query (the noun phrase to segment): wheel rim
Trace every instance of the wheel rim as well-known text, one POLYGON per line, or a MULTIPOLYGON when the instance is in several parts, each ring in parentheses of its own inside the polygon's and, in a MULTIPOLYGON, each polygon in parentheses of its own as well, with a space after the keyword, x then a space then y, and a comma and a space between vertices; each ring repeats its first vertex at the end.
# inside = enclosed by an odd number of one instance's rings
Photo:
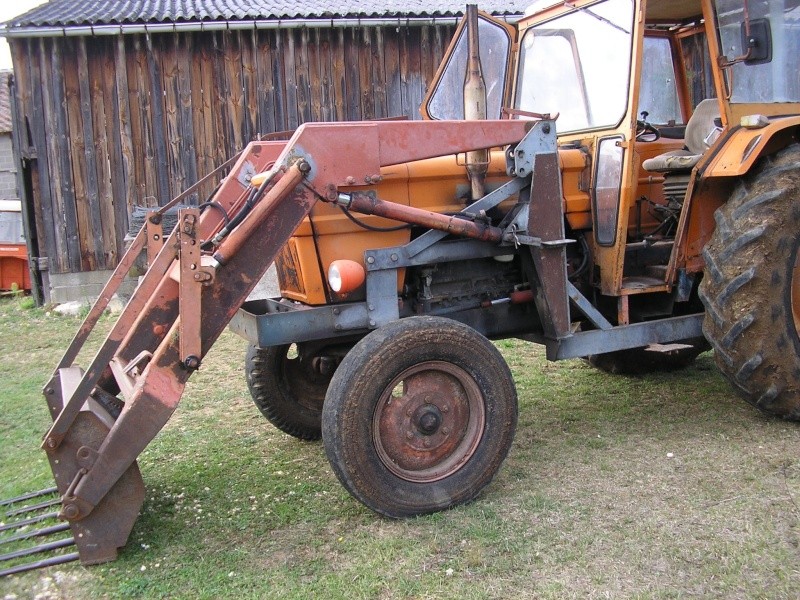
POLYGON ((453 364, 439 361, 428 361, 416 365, 400 373, 385 389, 376 407, 373 418, 373 439, 378 456, 387 469, 400 478, 413 482, 428 483, 448 477, 464 466, 475 452, 483 435, 485 423, 485 409, 483 395, 475 380, 463 369, 453 364))

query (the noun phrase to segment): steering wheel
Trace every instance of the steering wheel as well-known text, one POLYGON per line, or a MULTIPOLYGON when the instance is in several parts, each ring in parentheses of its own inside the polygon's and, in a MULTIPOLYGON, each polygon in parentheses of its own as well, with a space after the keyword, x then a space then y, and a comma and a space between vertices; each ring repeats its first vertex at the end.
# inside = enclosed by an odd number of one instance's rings
POLYGON ((658 140, 661 136, 660 131, 646 120, 649 114, 646 110, 641 113, 641 119, 637 121, 635 139, 642 142, 653 142, 658 140))

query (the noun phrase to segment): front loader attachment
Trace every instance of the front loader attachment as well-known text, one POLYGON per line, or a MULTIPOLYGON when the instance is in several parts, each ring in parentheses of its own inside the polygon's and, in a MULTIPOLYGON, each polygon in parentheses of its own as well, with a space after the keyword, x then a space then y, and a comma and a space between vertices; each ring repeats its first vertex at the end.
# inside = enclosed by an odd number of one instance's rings
MULTIPOLYGON (((42 441, 57 485, 58 518, 67 522, 71 535, 57 543, 75 543, 81 563, 92 564, 113 560, 128 538, 146 495, 136 458, 162 428, 177 407, 187 381, 263 275, 317 201, 340 202, 342 188, 353 194, 382 180, 381 167, 431 157, 517 143, 534 125, 528 121, 474 122, 395 122, 303 125, 289 142, 252 142, 237 159, 211 199, 198 207, 181 208, 175 228, 167 238, 158 226, 165 211, 192 193, 192 188, 166 206, 150 214, 43 390, 54 423, 42 441), (149 269, 85 372, 73 362, 116 289, 140 254, 147 251, 149 269)), ((426 225, 427 211, 415 210, 413 215, 395 218, 426 225)), ((440 228, 447 231, 459 221, 449 216, 440 228)))

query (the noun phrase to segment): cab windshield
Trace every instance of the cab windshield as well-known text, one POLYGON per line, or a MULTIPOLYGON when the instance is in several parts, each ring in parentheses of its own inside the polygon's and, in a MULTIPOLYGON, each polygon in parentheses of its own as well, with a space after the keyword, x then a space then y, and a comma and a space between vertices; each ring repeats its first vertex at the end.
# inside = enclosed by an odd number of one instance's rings
POLYGON ((731 103, 745 103, 800 102, 800 71, 797 66, 800 55, 800 0, 716 0, 717 18, 722 52, 729 61, 747 54, 745 20, 749 20, 750 26, 760 23, 769 30, 771 56, 757 61, 747 60, 736 61, 730 69, 728 80, 731 91, 731 103))
POLYGON ((557 124, 560 133, 593 128, 616 126, 624 117, 627 106, 633 24, 633 0, 608 0, 578 8, 566 14, 527 29, 521 41, 514 108, 537 113, 559 113, 557 124))

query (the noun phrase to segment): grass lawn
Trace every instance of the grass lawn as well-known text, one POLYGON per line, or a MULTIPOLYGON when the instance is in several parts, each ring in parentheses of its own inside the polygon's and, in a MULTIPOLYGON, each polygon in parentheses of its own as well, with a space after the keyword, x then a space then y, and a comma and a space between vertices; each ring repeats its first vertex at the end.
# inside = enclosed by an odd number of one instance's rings
MULTIPOLYGON (((604 374, 577 360, 549 364, 538 347, 514 340, 497 343, 515 375, 520 401, 520 420, 513 448, 499 474, 475 502, 446 512, 400 522, 378 517, 349 496, 332 474, 320 443, 303 443, 276 430, 263 419, 247 395, 243 365, 244 341, 226 332, 190 381, 178 412, 138 460, 149 493, 130 539, 116 562, 86 569, 75 563, 0 580, 0 598, 432 598, 797 598, 800 581, 800 426, 763 416, 739 399, 715 369, 711 354, 702 355, 693 367, 681 372, 633 378, 604 374)), ((50 471, 39 443, 50 422, 40 392, 80 321, 27 307, 23 300, 0 299, 0 498, 51 485, 50 471)), ((99 329, 108 330, 112 320, 104 317, 99 329)))

